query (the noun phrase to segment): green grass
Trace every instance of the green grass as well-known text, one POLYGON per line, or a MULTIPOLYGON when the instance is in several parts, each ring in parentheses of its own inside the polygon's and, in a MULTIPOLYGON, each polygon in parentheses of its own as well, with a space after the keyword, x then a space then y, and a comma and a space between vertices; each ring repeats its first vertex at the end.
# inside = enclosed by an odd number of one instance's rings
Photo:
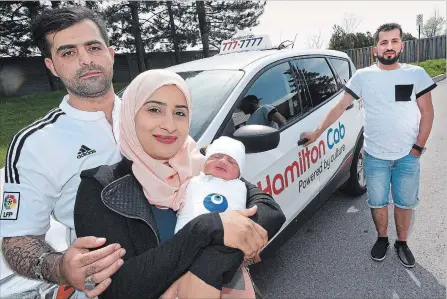
MULTIPOLYGON (((67 93, 64 91, 57 91, 53 92, 45 92, 33 93, 17 96, 2 96, 0 100, 0 129, 0 168, 4 167, 7 149, 11 140, 16 133, 24 127, 36 120, 42 117, 50 110, 59 105, 63 96, 67 93)), ((119 91, 127 85, 127 83, 116 83, 114 86, 115 92, 119 91)))
MULTIPOLYGON (((431 77, 434 77, 442 74, 446 74, 446 59, 439 59, 435 60, 429 60, 419 63, 419 66, 423 67, 431 77)), ((415 65, 418 63, 409 63, 415 65)))

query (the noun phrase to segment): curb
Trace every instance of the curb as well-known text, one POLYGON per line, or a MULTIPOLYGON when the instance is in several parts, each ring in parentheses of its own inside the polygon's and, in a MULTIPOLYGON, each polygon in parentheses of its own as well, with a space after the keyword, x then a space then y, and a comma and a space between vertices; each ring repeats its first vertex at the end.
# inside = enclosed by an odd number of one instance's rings
POLYGON ((439 75, 432 78, 434 81, 434 82, 438 82, 444 80, 446 78, 446 74, 441 74, 443 75, 439 75))

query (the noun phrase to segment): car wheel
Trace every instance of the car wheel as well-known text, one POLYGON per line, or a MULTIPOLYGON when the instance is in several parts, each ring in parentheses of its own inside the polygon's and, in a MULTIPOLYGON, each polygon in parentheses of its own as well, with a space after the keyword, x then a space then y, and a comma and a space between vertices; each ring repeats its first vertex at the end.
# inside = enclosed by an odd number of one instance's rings
POLYGON ((366 180, 364 170, 364 158, 363 143, 364 139, 362 135, 358 142, 357 148, 355 150, 351 166, 350 172, 350 176, 348 180, 340 190, 344 193, 353 196, 358 196, 363 195, 366 191, 366 180))

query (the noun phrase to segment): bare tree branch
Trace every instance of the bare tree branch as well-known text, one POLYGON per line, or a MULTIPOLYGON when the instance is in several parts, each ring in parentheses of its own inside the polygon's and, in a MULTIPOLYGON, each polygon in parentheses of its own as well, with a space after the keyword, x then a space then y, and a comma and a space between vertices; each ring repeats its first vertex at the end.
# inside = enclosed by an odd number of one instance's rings
POLYGON ((345 32, 345 33, 349 34, 350 33, 354 33, 354 32, 360 24, 362 21, 359 17, 352 13, 348 13, 350 14, 345 14, 342 27, 345 32))
POLYGON ((439 15, 439 11, 435 10, 434 15, 428 19, 422 28, 421 32, 422 32, 423 36, 427 37, 428 38, 437 36, 442 35, 443 31, 443 28, 446 22, 444 18, 440 16, 439 15))
POLYGON ((313 49, 321 49, 323 45, 324 42, 321 37, 321 28, 318 33, 319 34, 312 34, 308 36, 307 40, 307 44, 308 48, 313 49))

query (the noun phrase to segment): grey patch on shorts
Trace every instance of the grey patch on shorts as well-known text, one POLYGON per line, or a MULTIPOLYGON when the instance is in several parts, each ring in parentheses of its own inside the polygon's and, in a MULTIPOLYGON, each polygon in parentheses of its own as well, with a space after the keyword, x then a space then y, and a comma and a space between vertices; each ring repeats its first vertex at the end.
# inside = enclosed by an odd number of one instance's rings
POLYGON ((245 290, 245 282, 242 270, 240 267, 233 277, 231 281, 227 284, 223 285, 223 287, 232 289, 241 290, 245 290))

